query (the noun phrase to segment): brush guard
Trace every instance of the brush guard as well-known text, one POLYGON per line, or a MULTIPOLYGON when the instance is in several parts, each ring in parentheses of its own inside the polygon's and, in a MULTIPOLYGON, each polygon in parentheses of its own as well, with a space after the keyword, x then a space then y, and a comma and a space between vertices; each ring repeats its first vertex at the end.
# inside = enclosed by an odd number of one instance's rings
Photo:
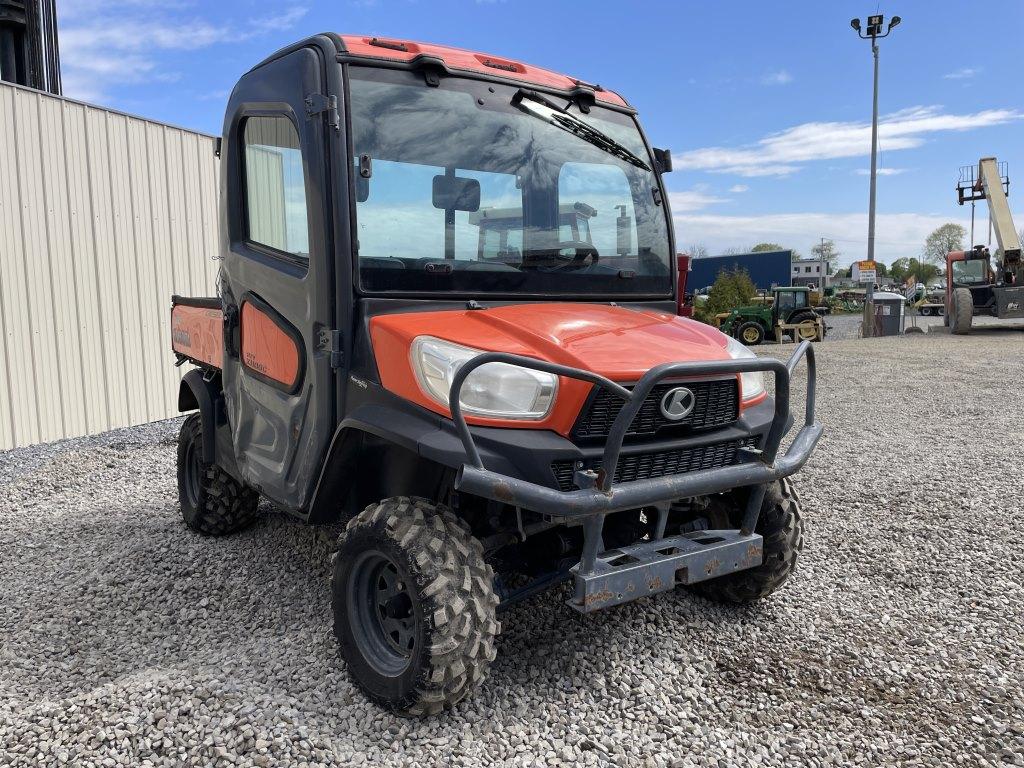
POLYGON ((571 606, 581 612, 588 612, 666 590, 761 565, 763 556, 763 541, 755 531, 768 484, 796 473, 806 462, 822 434, 822 425, 814 420, 816 366, 813 346, 804 340, 786 362, 771 358, 664 364, 651 369, 629 390, 598 374, 537 359, 503 353, 483 353, 460 367, 451 384, 449 401, 453 420, 468 457, 456 476, 455 487, 459 491, 540 513, 562 523, 584 527, 582 560, 571 570, 576 584, 571 606), (486 469, 461 409, 460 394, 464 381, 476 368, 496 361, 586 381, 603 388, 625 401, 609 430, 599 471, 578 470, 575 474, 576 491, 561 491, 486 469), (762 448, 743 448, 750 461, 718 468, 612 484, 626 433, 654 386, 666 378, 708 377, 748 372, 772 373, 775 380, 774 415, 762 448), (672 500, 716 494, 741 487, 751 487, 740 530, 702 531, 665 538, 664 533, 672 500), (602 534, 605 517, 614 511, 652 507, 657 513, 654 538, 605 552, 602 534), (790 423, 790 383, 793 372, 803 358, 807 363, 807 388, 803 424, 784 455, 777 455, 790 423))

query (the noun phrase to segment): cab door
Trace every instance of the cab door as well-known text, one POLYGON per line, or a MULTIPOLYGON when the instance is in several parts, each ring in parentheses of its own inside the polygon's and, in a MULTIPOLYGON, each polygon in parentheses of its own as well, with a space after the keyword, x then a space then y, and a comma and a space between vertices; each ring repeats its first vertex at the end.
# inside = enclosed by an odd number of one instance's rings
POLYGON ((323 52, 315 46, 297 49, 259 66, 242 78, 232 94, 225 123, 222 176, 222 204, 226 212, 221 283, 226 329, 223 387, 236 461, 243 480, 280 505, 298 512, 306 508, 335 424, 335 373, 330 346, 334 324, 330 160, 336 127, 325 91, 326 73, 323 52))

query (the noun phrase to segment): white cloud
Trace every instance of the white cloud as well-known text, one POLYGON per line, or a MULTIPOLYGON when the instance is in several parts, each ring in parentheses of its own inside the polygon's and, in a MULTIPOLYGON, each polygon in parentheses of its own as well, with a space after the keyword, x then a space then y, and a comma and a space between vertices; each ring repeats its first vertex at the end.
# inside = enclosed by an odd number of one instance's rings
MULTIPOLYGON (((673 214, 678 242, 700 242, 706 244, 710 253, 721 253, 730 248, 749 248, 752 244, 764 241, 781 243, 784 247, 794 248, 806 256, 822 237, 834 239, 841 254, 840 261, 845 265, 866 255, 867 241, 867 213, 821 213, 805 212, 740 216, 682 212, 673 214)), ((876 258, 888 263, 903 257, 918 257, 927 235, 942 224, 952 221, 961 224, 969 233, 970 221, 957 216, 909 213, 879 213, 876 218, 876 258)), ((981 228, 977 228, 975 238, 981 237, 981 228)), ((1024 214, 1016 214, 1023 221, 1024 214)))
POLYGON ((943 75, 944 79, 958 80, 961 79, 968 79, 973 77, 982 71, 980 68, 975 68, 965 67, 943 75))
POLYGON ((762 85, 784 85, 792 82, 793 78, 791 74, 786 69, 781 69, 781 70, 770 72, 762 76, 761 81, 762 85))
POLYGON ((700 210, 712 205, 730 201, 726 198, 721 198, 709 193, 701 186, 690 190, 673 192, 669 192, 669 201, 673 212, 688 212, 700 210))
MULTIPOLYGON (((307 13, 304 7, 294 7, 271 16, 251 18, 243 22, 214 23, 201 18, 186 20, 153 15, 169 7, 149 0, 120 0, 112 5, 123 10, 116 18, 85 14, 93 5, 91 0, 75 0, 69 21, 60 30, 63 86, 68 96, 91 101, 101 100, 110 86, 151 82, 171 82, 181 77, 178 73, 161 68, 158 64, 160 51, 193 51, 219 44, 228 44, 292 26, 307 13)), ((102 6, 109 13, 111 6, 102 6)), ((169 8, 181 7, 171 3, 169 8)))
MULTIPOLYGON (((889 176, 898 175, 903 173, 908 169, 902 168, 880 167, 876 169, 876 174, 880 176, 889 176)), ((859 168, 854 171, 857 175, 868 176, 870 175, 870 168, 859 168)))
POLYGON ((736 184, 729 188, 729 192, 734 193, 742 193, 748 191, 749 187, 746 185, 740 184, 736 184))
MULTIPOLYGON (((675 166, 680 169, 703 170, 716 173, 729 173, 747 177, 782 176, 796 172, 806 163, 819 160, 869 155, 871 127, 869 122, 809 122, 766 136, 752 145, 735 148, 725 147, 709 147, 687 151, 674 156, 675 166)), ((881 117, 879 124, 879 140, 887 151, 915 148, 923 144, 928 134, 945 131, 962 131, 1024 119, 1024 112, 1012 109, 991 109, 971 114, 946 114, 938 107, 915 106, 881 117)))

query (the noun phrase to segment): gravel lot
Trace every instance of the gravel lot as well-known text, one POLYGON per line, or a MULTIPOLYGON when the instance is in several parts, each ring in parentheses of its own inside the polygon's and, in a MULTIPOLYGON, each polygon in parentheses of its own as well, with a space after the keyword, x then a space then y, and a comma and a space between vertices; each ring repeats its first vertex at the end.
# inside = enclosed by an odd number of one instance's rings
POLYGON ((205 540, 186 531, 177 512, 174 485, 176 421, 0 455, 0 754, 1 765, 555 765, 720 766, 743 765, 1024 765, 1024 633, 1019 454, 1024 438, 1020 406, 1004 404, 1021 386, 1024 333, 991 330, 963 338, 939 332, 896 339, 837 341, 820 346, 819 416, 828 428, 816 455, 797 481, 806 506, 807 546, 794 582, 755 608, 721 607, 679 592, 578 619, 550 592, 505 614, 498 659, 487 682, 453 714, 425 722, 396 719, 367 704, 349 682, 331 636, 328 588, 330 532, 303 527, 270 510, 254 529, 224 540, 205 540))

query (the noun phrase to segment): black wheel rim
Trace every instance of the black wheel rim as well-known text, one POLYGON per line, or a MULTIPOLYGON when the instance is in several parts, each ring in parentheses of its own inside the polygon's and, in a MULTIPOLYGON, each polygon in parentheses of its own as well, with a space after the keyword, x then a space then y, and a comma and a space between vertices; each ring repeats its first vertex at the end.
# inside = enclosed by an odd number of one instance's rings
POLYGON ((379 551, 368 551, 359 555, 352 567, 347 596, 349 625, 354 639, 366 661, 380 674, 392 677, 399 675, 408 667, 416 650, 419 631, 419 623, 412 592, 406 579, 392 560, 379 551))
POLYGON ((198 451, 195 442, 190 442, 186 448, 184 485, 187 498, 190 505, 194 508, 198 508, 200 502, 201 486, 201 465, 198 451))

